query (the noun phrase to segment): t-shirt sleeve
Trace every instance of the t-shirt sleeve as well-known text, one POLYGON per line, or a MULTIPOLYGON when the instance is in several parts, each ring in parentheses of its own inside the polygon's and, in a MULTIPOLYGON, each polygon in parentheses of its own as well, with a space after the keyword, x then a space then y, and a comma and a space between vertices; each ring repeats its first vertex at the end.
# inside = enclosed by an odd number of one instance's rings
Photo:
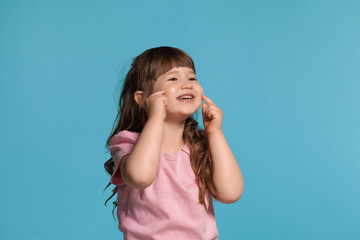
POLYGON ((130 132, 125 130, 120 132, 112 137, 109 143, 109 145, 111 156, 114 162, 114 171, 110 179, 110 182, 115 185, 118 186, 124 183, 119 169, 121 159, 126 155, 130 153, 139 137, 139 133, 134 132, 130 132))

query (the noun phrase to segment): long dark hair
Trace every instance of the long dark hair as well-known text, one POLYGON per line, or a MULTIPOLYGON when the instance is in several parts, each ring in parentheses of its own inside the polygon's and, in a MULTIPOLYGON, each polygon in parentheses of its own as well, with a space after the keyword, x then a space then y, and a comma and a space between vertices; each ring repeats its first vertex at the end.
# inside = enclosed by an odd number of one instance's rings
MULTIPOLYGON (((158 77, 175 67, 186 67, 190 68, 195 72, 195 66, 191 57, 186 53, 179 49, 171 47, 158 47, 147 50, 135 58, 125 78, 122 91, 119 102, 119 110, 110 135, 107 140, 106 147, 109 151, 109 142, 113 136, 123 130, 131 131, 141 133, 142 130, 147 120, 147 116, 145 110, 139 106, 144 106, 145 102, 139 105, 134 101, 134 95, 136 91, 144 91, 143 102, 152 92, 154 83, 158 77)), ((183 137, 185 142, 189 144, 190 148, 190 159, 193 170, 195 174, 197 183, 199 187, 199 203, 203 205, 207 212, 207 207, 205 201, 206 194, 209 193, 212 185, 212 168, 208 146, 207 138, 203 130, 198 129, 198 122, 189 116, 185 123, 183 137)), ((112 175, 114 171, 114 160, 111 158, 103 164, 107 172, 112 175)), ((113 194, 106 200, 105 205, 117 192, 117 186, 112 190, 113 194)), ((117 199, 114 203, 113 213, 118 204, 117 199)), ((105 189, 111 185, 110 181, 105 189)))

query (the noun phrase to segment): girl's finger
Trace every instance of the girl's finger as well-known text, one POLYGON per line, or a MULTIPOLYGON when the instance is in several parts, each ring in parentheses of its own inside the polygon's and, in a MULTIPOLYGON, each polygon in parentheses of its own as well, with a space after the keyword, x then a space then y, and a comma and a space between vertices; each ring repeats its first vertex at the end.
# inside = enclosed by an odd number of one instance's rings
POLYGON ((207 111, 208 107, 209 106, 205 103, 203 103, 202 107, 202 111, 203 113, 207 111))
POLYGON ((209 104, 210 103, 214 103, 211 99, 207 97, 203 94, 202 95, 203 100, 205 100, 205 102, 209 104))
POLYGON ((210 114, 212 118, 216 118, 216 111, 212 109, 209 111, 209 115, 210 114))
POLYGON ((156 92, 150 95, 149 97, 151 97, 157 95, 164 95, 165 91, 166 90, 162 90, 157 92, 156 92))
POLYGON ((203 109, 207 108, 207 104, 205 103, 202 104, 202 109, 205 110, 203 109))

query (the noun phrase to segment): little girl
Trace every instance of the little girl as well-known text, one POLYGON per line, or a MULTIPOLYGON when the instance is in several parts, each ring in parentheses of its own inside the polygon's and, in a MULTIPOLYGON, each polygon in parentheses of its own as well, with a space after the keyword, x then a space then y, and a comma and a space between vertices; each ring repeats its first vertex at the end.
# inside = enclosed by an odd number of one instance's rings
POLYGON ((180 49, 169 47, 151 48, 135 58, 125 80, 119 103, 118 122, 106 142, 112 157, 105 164, 105 168, 111 176, 109 185, 116 185, 112 195, 106 202, 117 192, 118 200, 114 203, 119 221, 119 229, 124 233, 124 239, 133 240, 140 240, 154 239, 158 240, 195 239, 218 239, 218 232, 214 214, 212 198, 224 203, 233 203, 239 199, 243 190, 243 178, 239 167, 222 131, 222 112, 215 103, 203 94, 203 90, 196 78, 194 63, 190 56, 180 49), (205 130, 198 130, 198 124, 191 116, 202 106, 203 123, 205 130))

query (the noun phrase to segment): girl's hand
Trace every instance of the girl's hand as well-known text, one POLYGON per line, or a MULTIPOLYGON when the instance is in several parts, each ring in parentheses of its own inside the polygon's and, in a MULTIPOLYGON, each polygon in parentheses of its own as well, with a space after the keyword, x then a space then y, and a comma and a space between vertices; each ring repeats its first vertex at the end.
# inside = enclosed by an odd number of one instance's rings
POLYGON ((206 101, 204 102, 202 106, 203 124, 207 133, 209 134, 210 133, 218 131, 222 131, 222 124, 223 114, 222 110, 218 107, 216 105, 213 101, 204 95, 202 95, 202 99, 206 101))
POLYGON ((165 90, 163 90, 154 93, 147 98, 145 104, 145 109, 148 115, 148 118, 155 117, 160 117, 161 119, 165 119, 166 115, 166 111, 167 99, 165 95, 164 96, 165 90))

